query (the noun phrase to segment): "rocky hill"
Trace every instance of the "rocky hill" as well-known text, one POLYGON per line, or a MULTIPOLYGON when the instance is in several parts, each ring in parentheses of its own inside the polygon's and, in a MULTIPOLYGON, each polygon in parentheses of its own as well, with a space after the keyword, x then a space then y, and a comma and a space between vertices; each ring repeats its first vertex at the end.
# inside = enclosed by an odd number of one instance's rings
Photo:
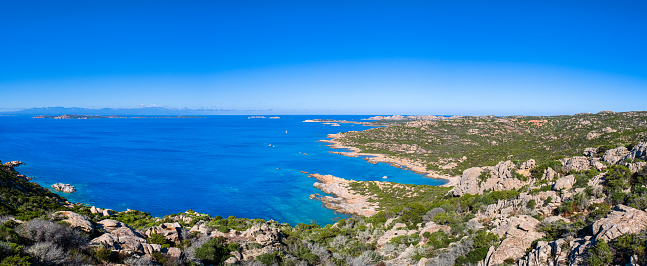
POLYGON ((606 111, 595 114, 578 114, 571 116, 531 117, 514 116, 504 117, 487 116, 475 117, 441 117, 437 119, 427 119, 421 117, 393 120, 378 120, 379 123, 390 122, 392 126, 375 128, 362 131, 353 131, 339 134, 335 140, 346 146, 356 147, 364 153, 377 153, 414 161, 442 174, 459 175, 466 169, 475 166, 488 166, 495 165, 499 162, 509 160, 517 162, 533 159, 539 164, 562 158, 580 155, 586 147, 600 147, 599 153, 606 149, 625 145, 629 148, 647 137, 647 112, 633 112, 617 113, 606 111))

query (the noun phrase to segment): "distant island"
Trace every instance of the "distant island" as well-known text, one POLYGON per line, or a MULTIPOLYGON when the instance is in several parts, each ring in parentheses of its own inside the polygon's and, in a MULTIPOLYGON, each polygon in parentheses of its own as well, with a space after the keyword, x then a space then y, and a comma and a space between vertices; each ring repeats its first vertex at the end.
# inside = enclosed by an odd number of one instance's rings
POLYGON ((31 118, 59 119, 111 119, 115 118, 126 119, 130 118, 131 119, 155 119, 178 118, 205 118, 207 117, 201 116, 144 116, 136 116, 130 117, 114 115, 103 116, 97 115, 61 115, 57 116, 43 115, 39 115, 31 118))

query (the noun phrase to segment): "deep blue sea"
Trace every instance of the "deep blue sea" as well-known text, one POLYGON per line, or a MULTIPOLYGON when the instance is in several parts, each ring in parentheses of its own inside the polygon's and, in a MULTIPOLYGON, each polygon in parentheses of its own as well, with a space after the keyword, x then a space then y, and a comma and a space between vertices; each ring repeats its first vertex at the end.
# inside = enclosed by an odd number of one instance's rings
POLYGON ((0 116, 0 158, 3 162, 18 160, 26 163, 16 169, 23 174, 35 177, 34 181, 46 187, 58 182, 69 183, 77 187, 77 192, 71 194, 59 193, 73 202, 79 202, 119 211, 133 209, 149 212, 158 217, 191 209, 213 215, 271 219, 292 224, 315 222, 324 225, 349 216, 325 208, 320 201, 308 199, 310 194, 322 192, 312 186, 315 180, 300 172, 330 174, 347 179, 384 181, 383 176, 387 176, 389 181, 401 183, 439 185, 446 181, 426 178, 422 175, 381 163, 374 165, 360 158, 352 158, 330 153, 332 149, 318 140, 325 139, 328 134, 354 130, 364 130, 370 127, 352 124, 342 124, 338 127, 316 123, 303 123, 307 119, 340 119, 357 121, 368 116, 283 116, 279 119, 250 119, 246 116, 210 116, 188 119, 101 119, 79 120, 37 119, 26 116, 0 116))

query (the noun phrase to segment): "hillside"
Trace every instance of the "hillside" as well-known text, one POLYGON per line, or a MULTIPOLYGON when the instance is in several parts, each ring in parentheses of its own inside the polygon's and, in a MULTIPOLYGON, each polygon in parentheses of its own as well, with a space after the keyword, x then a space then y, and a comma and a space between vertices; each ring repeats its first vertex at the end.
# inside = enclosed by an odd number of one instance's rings
POLYGON ((391 124, 391 126, 341 133, 336 140, 346 145, 358 148, 365 153, 374 153, 416 160, 428 168, 445 174, 458 175, 468 167, 494 165, 504 160, 521 161, 535 159, 539 164, 567 157, 579 155, 588 147, 601 147, 606 148, 620 146, 630 147, 647 136, 647 112, 628 112, 624 113, 602 112, 596 114, 577 114, 573 116, 531 117, 512 116, 508 117, 456 117, 431 120, 427 117, 413 117, 413 119, 382 119, 375 122, 379 124, 391 124))

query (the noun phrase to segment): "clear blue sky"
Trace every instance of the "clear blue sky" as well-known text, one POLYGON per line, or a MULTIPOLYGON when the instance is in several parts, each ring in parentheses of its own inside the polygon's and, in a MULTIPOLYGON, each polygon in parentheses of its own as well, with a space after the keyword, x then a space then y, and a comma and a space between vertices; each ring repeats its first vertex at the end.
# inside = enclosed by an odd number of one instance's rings
POLYGON ((647 110, 647 1, 271 1, 3 1, 0 5, 0 92, 3 100, 0 109, 58 106, 95 108, 112 107, 126 108, 153 105, 177 108, 210 108, 269 110, 281 114, 569 114, 581 112, 647 110))

